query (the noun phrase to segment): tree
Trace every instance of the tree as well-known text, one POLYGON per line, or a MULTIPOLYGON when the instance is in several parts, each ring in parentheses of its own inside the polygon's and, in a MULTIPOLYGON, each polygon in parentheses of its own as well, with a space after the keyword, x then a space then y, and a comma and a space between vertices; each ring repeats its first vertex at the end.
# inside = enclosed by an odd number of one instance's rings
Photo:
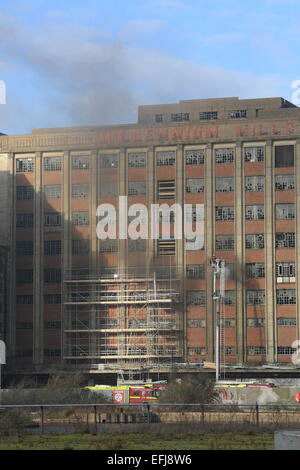
POLYGON ((159 403, 184 403, 188 404, 193 403, 209 403, 213 384, 213 380, 206 374, 200 373, 196 375, 188 375, 183 378, 175 378, 170 381, 165 389, 161 393, 159 399, 159 403))

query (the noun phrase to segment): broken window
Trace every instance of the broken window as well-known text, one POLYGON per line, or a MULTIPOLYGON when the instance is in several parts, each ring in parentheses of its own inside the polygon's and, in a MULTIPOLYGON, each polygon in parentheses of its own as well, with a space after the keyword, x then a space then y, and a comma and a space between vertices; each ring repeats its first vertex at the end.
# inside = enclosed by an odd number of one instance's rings
POLYGON ((186 150, 185 153, 185 159, 186 165, 197 165, 204 164, 204 157, 205 153, 204 149, 200 149, 196 150, 186 150))
POLYGON ((279 146, 275 146, 275 168, 290 167, 294 166, 294 146, 292 145, 281 145, 279 146))
POLYGON ((256 162, 260 162, 264 161, 264 155, 265 151, 264 147, 260 146, 262 147, 245 147, 244 150, 244 156, 245 162, 249 162, 253 163, 256 162))
POLYGON ((215 188, 216 192, 230 192, 234 191, 234 178, 232 177, 226 177, 224 178, 216 178, 216 186, 215 188))

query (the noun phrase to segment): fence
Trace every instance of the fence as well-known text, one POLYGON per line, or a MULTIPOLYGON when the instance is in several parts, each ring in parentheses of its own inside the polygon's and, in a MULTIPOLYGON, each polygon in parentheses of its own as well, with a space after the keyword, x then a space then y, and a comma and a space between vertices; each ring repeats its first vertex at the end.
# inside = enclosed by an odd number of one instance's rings
POLYGON ((28 420, 27 431, 42 434, 51 432, 56 433, 83 432, 83 426, 86 432, 92 433, 137 431, 142 425, 148 429, 172 431, 176 428, 188 425, 187 430, 223 426, 231 428, 243 428, 247 427, 281 429, 300 427, 300 405, 267 405, 249 404, 239 405, 217 404, 172 404, 146 403, 144 404, 129 404, 122 406, 115 404, 84 404, 2 405, 0 409, 0 435, 1 433, 1 420, 11 409, 27 415, 28 420))

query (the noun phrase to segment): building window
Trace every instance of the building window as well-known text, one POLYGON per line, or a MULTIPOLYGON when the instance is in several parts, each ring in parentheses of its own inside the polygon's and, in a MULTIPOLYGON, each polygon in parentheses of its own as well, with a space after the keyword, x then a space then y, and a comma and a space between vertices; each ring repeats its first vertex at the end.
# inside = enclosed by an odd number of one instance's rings
POLYGON ((16 304, 19 305, 32 305, 33 303, 33 295, 29 294, 24 294, 22 295, 17 295, 16 298, 16 304))
POLYGON ((275 186, 275 190, 279 191, 282 190, 291 190, 295 189, 295 179, 293 174, 285 174, 281 175, 276 175, 275 186))
POLYGON ((113 168, 118 168, 118 155, 116 154, 103 154, 101 155, 100 156, 100 167, 103 168, 109 169, 110 168, 115 169, 113 168))
POLYGON ((216 235, 216 243, 215 241, 216 250, 234 250, 234 235, 216 235))
POLYGON ((16 353, 16 357, 19 358, 25 358, 25 357, 27 358, 32 357, 33 351, 32 349, 26 349, 18 350, 17 348, 16 353))
POLYGON ((264 191, 264 176, 246 176, 245 179, 245 191, 264 191))
POLYGON ((218 192, 233 192, 234 190, 234 178, 232 177, 227 177, 225 178, 216 178, 216 184, 215 191, 218 192))
POLYGON ((228 111, 228 117, 231 119, 235 119, 246 118, 247 116, 247 110, 230 110, 232 111, 228 111))
POLYGON ((158 255, 163 256, 171 255, 175 255, 176 251, 176 243, 175 239, 171 238, 169 239, 162 239, 158 240, 157 245, 157 247, 158 255))
POLYGON ((61 171, 62 169, 62 157, 57 156, 53 156, 51 157, 44 157, 44 171, 61 171))
POLYGON ((278 346, 277 349, 277 354, 280 355, 291 355, 296 353, 297 352, 297 348, 295 348, 288 346, 278 346))
POLYGON ((199 119, 202 120, 217 120, 218 118, 218 112, 216 111, 208 111, 206 112, 200 112, 199 115, 199 119))
POLYGON ((204 159, 205 153, 204 149, 200 149, 196 150, 186 150, 185 153, 185 161, 186 165, 199 165, 204 164, 204 159))
POLYGON ((175 151, 158 151, 156 154, 156 162, 157 166, 174 166, 176 162, 175 151))
POLYGON ((60 227, 61 225, 61 214, 59 213, 45 213, 44 216, 44 226, 47 227, 60 227))
POLYGON ((89 225, 89 212, 87 211, 81 211, 75 212, 76 211, 72 212, 72 225, 81 226, 85 225, 89 225))
POLYGON ((266 348, 263 346, 249 346, 248 348, 247 346, 247 351, 248 355, 265 355, 266 353, 266 348))
POLYGON ((85 239, 74 239, 76 240, 72 240, 72 254, 76 255, 81 254, 87 254, 89 251, 89 240, 85 239))
POLYGON ((16 282, 19 283, 32 283, 33 281, 33 270, 31 269, 17 269, 16 274, 16 282))
POLYGON ((215 150, 215 163, 218 164, 228 163, 232 163, 234 162, 235 154, 235 149, 233 148, 220 148, 215 150))
POLYGON ((276 277, 284 277, 286 278, 295 277, 295 263, 293 262, 279 262, 281 263, 276 263, 276 277))
POLYGON ((205 291, 199 291, 201 290, 197 291, 187 291, 187 295, 186 300, 188 306, 194 306, 205 305, 205 291))
POLYGON ((44 269, 44 282, 47 283, 61 283, 61 268, 48 268, 44 269))
POLYGON ((280 233, 276 233, 275 236, 275 247, 279 249, 288 248, 295 248, 295 233, 293 232, 282 232, 280 233))
POLYGON ((163 120, 163 115, 161 114, 156 114, 155 117, 155 122, 162 122, 163 120))
POLYGON ((279 305, 283 305, 296 304, 296 290, 294 289, 277 289, 276 293, 277 303, 279 305))
POLYGON ((264 305, 265 301, 265 290, 247 290, 246 292, 247 304, 250 305, 264 305))
POLYGON ((47 357, 60 357, 61 355, 61 350, 59 349, 44 349, 44 356, 47 357))
POLYGON ((129 239, 128 242, 128 251, 131 252, 145 252, 146 250, 146 240, 142 239, 133 240, 129 239))
POLYGON ((16 329, 31 330, 33 329, 33 322, 17 322, 16 325, 16 329))
POLYGON ((205 265, 203 264, 188 264, 186 267, 186 273, 187 279, 205 279, 205 265))
POLYGON ((225 346, 224 349, 224 354, 227 355, 235 355, 236 353, 236 348, 233 346, 225 346))
POLYGON ((175 180, 160 180, 162 181, 158 181, 158 199, 174 199, 176 194, 175 180))
POLYGON ((47 294, 45 295, 44 296, 44 304, 52 305, 55 304, 61 304, 61 294, 47 294))
POLYGON ((284 317, 278 317, 277 320, 277 326, 295 326, 297 325, 297 321, 295 317, 290 318, 284 317))
POLYGON ((185 249, 188 251, 193 251, 204 250, 204 235, 196 235, 193 240, 190 240, 186 239, 185 242, 185 249))
POLYGON ((16 244, 16 252, 17 256, 32 256, 33 254, 33 241, 17 241, 16 244))
POLYGON ((75 183, 77 184, 72 184, 72 198, 88 198, 89 196, 89 189, 90 185, 87 183, 75 183))
POLYGON ((171 121, 189 121, 190 116, 189 113, 172 113, 171 116, 171 121))
POLYGON ((61 254, 61 240, 48 240, 44 241, 44 255, 57 255, 61 254))
POLYGON ((279 220, 283 220, 294 219, 295 217, 295 204, 276 204, 276 219, 279 220))
POLYGON ((206 326, 206 320, 204 319, 187 319, 187 327, 190 328, 205 328, 206 326))
POLYGON ((186 179, 186 192, 192 194, 199 193, 203 193, 204 191, 204 179, 202 178, 189 178, 191 179, 186 179))
POLYGON ((215 209, 215 220, 218 221, 234 221, 234 207, 232 206, 217 206, 215 209))
POLYGON ((61 197, 61 185, 57 184, 52 184, 50 185, 45 185, 44 188, 44 195, 46 200, 60 199, 61 197))
POLYGON ((236 327, 236 319, 234 318, 221 318, 220 321, 221 326, 227 328, 232 327, 236 327))
POLYGON ((17 186, 16 189, 16 199, 19 200, 32 200, 34 197, 34 193, 33 186, 29 185, 25 186, 17 186))
POLYGON ((263 220, 264 218, 264 206, 262 205, 247 205, 245 209, 245 219, 250 221, 257 220, 263 220))
MULTIPOLYGON (((235 305, 236 303, 236 291, 232 290, 225 290, 224 295, 222 298, 224 305, 235 305)), ((220 297, 220 291, 217 291, 217 293, 220 297)))
POLYGON ((284 145, 280 146, 275 146, 275 168, 289 167, 293 167, 294 165, 294 146, 292 145, 284 145))
POLYGON ((102 181, 100 184, 100 197, 116 197, 118 194, 118 184, 117 182, 107 181, 108 182, 102 181))
POLYGON ((89 169, 90 156, 88 155, 72 155, 71 160, 72 158, 72 169, 75 170, 85 170, 89 169))
POLYGON ((106 239, 108 240, 101 240, 100 245, 100 253, 117 253, 118 251, 118 241, 116 240, 106 239))
POLYGON ((47 329, 61 329, 61 322, 59 321, 45 321, 44 324, 44 328, 47 329))
POLYGON ((147 156, 146 152, 140 152, 138 153, 128 153, 128 167, 131 168, 141 168, 146 167, 146 160, 147 156))
POLYGON ((201 356, 206 355, 206 348, 204 347, 188 347, 187 351, 189 356, 201 356))
MULTIPOLYGON (((228 263, 226 262, 224 266, 225 267, 224 274, 225 280, 235 280, 236 278, 236 265, 233 263, 228 263)), ((220 271, 218 274, 217 272, 217 279, 220 279, 221 273, 220 271)))
POLYGON ((263 318, 248 318, 247 321, 247 327, 264 327, 265 325, 265 319, 263 318))
POLYGON ((146 195, 146 181, 128 181, 128 195, 131 196, 135 196, 146 195))
POLYGON ((264 263, 250 263, 246 264, 246 277, 249 278, 264 278, 265 276, 265 267, 264 263))
POLYGON ((34 159, 32 158, 17 158, 16 161, 16 172, 19 173, 27 173, 34 172, 34 159))
POLYGON ((244 158, 245 162, 252 162, 250 163, 258 162, 262 162, 264 161, 264 157, 265 151, 264 147, 245 147, 244 150, 244 158))
POLYGON ((24 214, 16 214, 16 227, 19 228, 29 228, 33 227, 33 217, 34 217, 32 213, 26 213, 24 214))
POLYGON ((187 208, 187 210, 185 212, 185 222, 191 222, 204 221, 204 207, 202 204, 197 207, 196 208, 193 204, 192 208, 187 208))

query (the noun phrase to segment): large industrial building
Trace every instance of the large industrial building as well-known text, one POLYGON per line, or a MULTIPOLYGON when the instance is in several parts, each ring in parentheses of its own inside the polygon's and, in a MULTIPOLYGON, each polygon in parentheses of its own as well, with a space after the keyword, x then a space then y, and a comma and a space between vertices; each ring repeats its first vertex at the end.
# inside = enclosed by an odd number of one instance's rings
MULTIPOLYGON (((155 372, 174 367, 201 369, 203 362, 215 362, 215 337, 213 275, 210 262, 213 256, 225 261, 226 270, 225 291, 221 307, 221 360, 230 366, 295 368, 296 341, 300 339, 300 191, 300 127, 300 109, 282 98, 253 99, 223 98, 182 101, 172 104, 139 107, 137 124, 44 129, 36 129, 29 135, 0 136, 0 241, 6 261, 6 293, 0 312, 0 334, 7 344, 7 374, 46 374, 54 370, 83 370, 90 373, 146 367, 155 372), (147 225, 148 236, 134 240, 119 233, 118 218, 124 211, 125 198, 128 206, 141 203, 148 208, 155 204, 199 205, 204 209, 198 213, 193 210, 190 221, 202 228, 193 240, 175 236, 173 214, 170 235, 153 238, 147 225), (116 208, 116 238, 99 239, 97 228, 101 216, 97 209, 103 203, 116 208)), ((165 224, 163 216, 158 219, 160 228, 165 224)))

